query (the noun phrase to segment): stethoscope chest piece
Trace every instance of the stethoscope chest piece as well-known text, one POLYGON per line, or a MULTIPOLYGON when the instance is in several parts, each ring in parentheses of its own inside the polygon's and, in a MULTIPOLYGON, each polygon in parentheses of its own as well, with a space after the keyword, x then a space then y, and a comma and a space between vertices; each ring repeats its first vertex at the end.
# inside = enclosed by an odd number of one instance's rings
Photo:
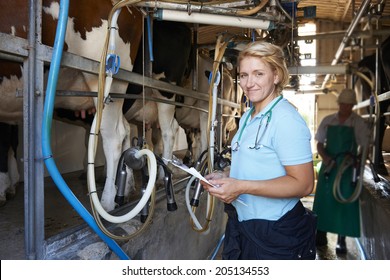
MULTIPOLYGON (((283 97, 284 96, 280 96, 276 102, 272 105, 270 109, 260 116, 259 125, 257 131, 255 140, 254 144, 248 147, 249 149, 254 150, 258 150, 263 147, 263 145, 259 143, 261 142, 268 128, 270 122, 272 118, 272 110, 275 106, 283 97), (264 120, 265 124, 264 129, 262 129, 264 120)), ((231 148, 233 153, 239 150, 242 135, 247 125, 248 120, 253 111, 254 107, 252 107, 248 113, 248 114, 245 120, 243 127, 240 131, 237 141, 233 144, 231 148)))

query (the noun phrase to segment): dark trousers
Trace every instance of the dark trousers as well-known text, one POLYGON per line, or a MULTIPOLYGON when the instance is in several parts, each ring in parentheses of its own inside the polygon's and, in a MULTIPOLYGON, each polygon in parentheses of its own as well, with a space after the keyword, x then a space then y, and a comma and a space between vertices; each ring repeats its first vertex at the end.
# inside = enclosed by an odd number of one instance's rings
POLYGON ((297 260, 302 259, 304 260, 315 259, 316 255, 315 241, 316 225, 316 217, 314 213, 304 207, 300 200, 295 207, 288 212, 277 221, 270 221, 261 219, 257 219, 240 222, 238 221, 237 214, 234 207, 230 205, 225 205, 225 211, 228 215, 228 220, 226 226, 224 248, 222 254, 222 258, 226 260, 233 259, 252 259, 275 260, 297 260))

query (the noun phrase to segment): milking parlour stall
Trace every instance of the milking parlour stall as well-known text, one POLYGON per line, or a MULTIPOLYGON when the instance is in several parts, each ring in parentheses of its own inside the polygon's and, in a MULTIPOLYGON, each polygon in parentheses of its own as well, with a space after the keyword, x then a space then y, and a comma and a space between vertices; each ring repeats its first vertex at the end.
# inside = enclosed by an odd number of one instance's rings
MULTIPOLYGON (((29 227, 26 233, 26 256, 19 252, 19 259, 95 259, 126 258, 131 254, 136 259, 204 259, 211 257, 223 234, 223 205, 203 192, 198 178, 190 179, 190 174, 170 163, 173 157, 183 158, 187 148, 185 131, 179 124, 185 127, 195 140, 202 138, 203 146, 196 142, 191 144, 191 148, 200 150, 192 158, 192 152, 187 153, 189 160, 186 164, 196 166, 202 174, 209 168, 224 168, 229 162, 221 144, 207 151, 207 123, 234 123, 240 108, 241 96, 236 91, 231 72, 225 69, 219 74, 223 51, 218 49, 214 58, 207 54, 203 55, 201 66, 216 77, 209 87, 209 77, 203 73, 197 82, 202 91, 194 91, 191 80, 198 75, 195 68, 191 69, 193 62, 192 32, 188 25, 178 22, 153 20, 148 5, 136 6, 139 1, 123 1, 116 3, 104 1, 98 5, 93 1, 83 1, 68 7, 68 11, 62 22, 63 30, 60 35, 60 2, 44 0, 42 8, 31 2, 31 11, 23 1, 25 9, 19 12, 26 22, 32 12, 30 26, 41 25, 33 22, 36 18, 42 22, 42 30, 30 30, 32 34, 41 33, 34 56, 43 68, 26 71, 30 54, 22 50, 29 40, 37 40, 34 35, 22 34, 24 21, 17 19, 12 34, 1 33, 9 43, 5 48, 9 48, 20 45, 21 54, 4 54, 4 60, 20 72, 10 72, 11 79, 21 80, 10 89, 24 91, 23 84, 33 84, 35 101, 18 99, 9 115, 4 106, 4 121, 29 127, 28 133, 23 133, 23 143, 29 143, 22 152, 32 161, 23 175, 25 185, 29 186, 25 193, 30 209, 25 209, 29 227), (76 186, 71 186, 61 174, 78 175, 80 181, 71 179, 76 186), (145 138, 153 132, 152 138, 168 139, 166 143, 160 144, 145 138), (210 98, 215 99, 214 116, 208 115, 210 98), (51 118, 56 125, 53 130, 59 139, 51 140, 51 118), (221 92, 220 82, 226 89, 228 100, 222 100, 221 92), (31 117, 24 118, 23 106, 31 108, 31 117), (224 121, 216 120, 217 110, 224 113, 224 121), (54 145, 57 152, 65 154, 62 159, 56 156, 50 145, 54 145), (197 250, 180 250, 185 246, 193 247, 192 242, 196 243, 197 250), (147 60, 152 62, 156 71, 147 70, 147 60), (176 106, 183 117, 173 119, 176 106), (49 145, 40 151, 38 139, 49 145), (132 251, 127 252, 117 242, 124 243, 132 251), (35 160, 47 161, 46 169, 35 160), (48 89, 53 89, 57 97, 50 97, 48 89), (62 65, 56 71, 54 58, 62 65), (71 155, 80 157, 75 161, 69 162, 71 155), (75 152, 69 150, 69 146, 79 146, 75 152), (164 150, 155 155, 151 148, 164 150), (35 76, 24 82, 27 73, 35 76), (70 124, 80 125, 74 129, 66 127, 70 124), (65 161, 57 167, 55 159, 65 161), (173 239, 178 250, 171 249, 173 239), (208 157, 212 160, 211 166, 207 167, 208 157), (70 207, 62 200, 61 195, 65 197, 70 207), (205 123, 202 135, 198 132, 205 123), (53 197, 56 202, 45 202, 53 197), (35 123, 29 123, 29 119, 36 119, 35 123), (42 50, 39 41, 45 42, 42 50), (36 132, 42 126, 41 135, 36 132), (151 243, 149 250, 144 244, 151 243), (45 172, 38 176, 39 169, 45 172), (190 115, 193 120, 185 120, 190 115), (68 146, 61 151, 60 146, 68 146), (160 232, 156 237, 152 232, 160 232), (68 210, 70 219, 66 218, 68 210), (103 174, 95 174, 95 170, 103 174)), ((220 35, 219 44, 226 48, 227 41, 220 35)), ((215 142, 217 126, 212 125, 212 137, 215 142)), ((2 8, 16 9, 18 2, 2 8)))
MULTIPOLYGON (((233 278, 266 276, 276 278, 288 275, 282 264, 299 273, 296 262, 251 261, 233 263, 222 260, 226 221, 225 204, 206 192, 200 183, 209 172, 229 170, 231 159, 231 140, 237 131, 240 116, 252 106, 239 85, 238 53, 252 41, 266 41, 283 48, 291 79, 283 94, 305 118, 313 136, 321 119, 328 113, 336 111, 336 99, 343 87, 356 87, 359 103, 354 107, 370 124, 370 144, 355 161, 355 192, 343 202, 359 201, 361 216, 361 238, 347 238, 348 253, 342 256, 333 254, 333 234, 329 233, 330 244, 325 248, 317 248, 316 261, 308 266, 329 274, 342 263, 329 267, 320 260, 334 259, 351 266, 348 260, 387 260, 390 254, 386 248, 390 241, 386 234, 390 228, 389 219, 386 144, 388 85, 387 37, 390 33, 386 18, 390 13, 384 1, 342 1, 345 9, 343 20, 328 21, 329 15, 321 14, 325 4, 314 1, 255 1, 219 0, 215 1, 65 0, 17 0, 0 2, 0 259, 5 261, 4 280, 11 276, 12 268, 25 265, 34 276, 48 260, 75 261, 65 274, 76 276, 78 261, 89 260, 84 276, 97 276, 145 278, 158 276, 168 278, 215 277, 233 278), (317 28, 314 35, 298 32, 312 21, 317 28), (35 260, 39 262, 6 262, 6 260, 35 260), (116 260, 115 264, 107 266, 103 260, 116 260), (359 45, 362 55, 352 49, 359 45), (318 64, 306 64, 314 58, 318 64), (364 56, 372 59, 367 66, 364 56), (376 46, 371 53, 368 44, 376 46)), ((299 199, 311 209, 316 190, 308 196, 299 199)), ((320 161, 312 140, 314 169, 320 161)), ((363 265, 354 272, 363 275, 371 269, 363 265)), ((57 273, 55 264, 42 278, 57 273)), ((369 264, 379 270, 384 268, 383 262, 369 264)), ((339 192, 337 181, 332 188, 339 192)), ((336 1, 322 1, 331 5, 336 1)))

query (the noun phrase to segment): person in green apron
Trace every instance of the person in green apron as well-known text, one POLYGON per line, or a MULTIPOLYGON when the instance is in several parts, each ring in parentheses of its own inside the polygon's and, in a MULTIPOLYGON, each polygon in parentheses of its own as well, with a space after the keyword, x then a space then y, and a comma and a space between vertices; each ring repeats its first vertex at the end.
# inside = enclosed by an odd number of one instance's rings
POLYGON ((338 234, 338 239, 336 247, 336 253, 341 254, 346 253, 347 249, 346 247, 345 236, 360 237, 360 216, 359 199, 349 203, 340 202, 334 195, 333 189, 336 180, 343 197, 350 197, 354 192, 356 185, 353 181, 353 166, 346 168, 341 174, 340 170, 346 157, 357 158, 359 148, 368 144, 369 136, 368 127, 364 119, 352 111, 353 106, 357 103, 355 92, 350 89, 344 89, 338 97, 339 109, 337 113, 325 117, 321 122, 315 136, 317 143, 317 150, 322 159, 322 164, 319 172, 313 208, 318 217, 317 234, 317 246, 323 246, 327 244, 326 232, 332 232, 338 234))

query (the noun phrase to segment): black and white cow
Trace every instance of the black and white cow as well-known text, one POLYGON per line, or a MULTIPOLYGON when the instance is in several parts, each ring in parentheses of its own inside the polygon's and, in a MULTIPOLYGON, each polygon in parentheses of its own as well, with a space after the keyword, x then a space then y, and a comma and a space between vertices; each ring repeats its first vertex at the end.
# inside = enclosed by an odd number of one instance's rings
MULTIPOLYGON (((122 106, 123 100, 116 99, 105 106, 100 131, 102 136, 104 153, 106 158, 106 180, 101 200, 102 206, 109 211, 115 208, 114 198, 116 193, 115 182, 116 169, 121 153, 130 146, 130 131, 128 122, 140 122, 145 121, 148 125, 158 121, 164 144, 163 157, 170 158, 178 124, 174 118, 175 106, 167 104, 136 100, 133 104, 122 106)), ((82 0, 77 2, 70 2, 68 24, 64 50, 95 60, 100 60, 107 28, 107 18, 112 6, 112 1, 106 0, 95 1, 91 0, 82 0)), ((153 49, 154 61, 153 65, 154 77, 180 86, 184 77, 184 72, 188 66, 192 40, 191 30, 184 23, 160 22, 154 21, 153 49)), ((121 57, 121 68, 142 74, 142 52, 137 51, 141 43, 142 17, 136 9, 125 10, 121 12, 118 22, 119 35, 116 42, 116 53, 121 57), (138 52, 138 60, 134 59, 138 52), (133 70, 133 60, 136 64, 133 70)), ((2 79, 0 85, 0 121, 11 123, 22 121, 22 99, 15 99, 15 93, 23 88, 22 66, 12 62, 1 60, 0 71, 2 79)), ((21 37, 26 37, 28 4, 26 0, 20 0, 10 3, 1 2, 2 15, 16 13, 15 18, 0 16, 0 32, 7 33, 21 37)), ((57 89, 80 91, 97 91, 98 82, 97 76, 79 71, 63 68, 60 73, 57 89)), ((44 45, 52 45, 54 40, 56 22, 59 11, 59 2, 52 0, 43 0, 42 41, 44 45)), ((93 112, 95 107, 94 100, 90 98, 78 97, 57 97, 55 107, 74 111, 81 115, 85 115, 85 111, 93 112)), ((120 93, 125 93, 129 84, 115 81, 111 87, 111 92, 120 93)), ((152 96, 175 101, 175 95, 157 90, 153 90, 152 96)), ((137 94, 143 91, 141 87, 130 84, 128 94, 137 94)), ((133 184, 132 171, 128 170, 129 174, 126 192, 128 194, 133 184)), ((4 184, 0 188, 9 189, 9 185, 4 184)))
MULTIPOLYGON (((173 150, 173 145, 179 125, 175 117, 175 105, 138 100, 134 102, 126 101, 123 107, 123 100, 116 99, 105 106, 103 120, 100 129, 103 141, 103 147, 106 160, 106 180, 101 201, 104 208, 109 211, 115 208, 114 198, 116 190, 115 185, 115 178, 117 163, 122 152, 130 146, 129 127, 128 122, 146 122, 147 126, 158 123, 163 143, 163 158, 171 158, 173 150)), ((88 0, 81 0, 76 3, 70 2, 68 25, 64 50, 95 60, 100 60, 107 28, 107 17, 112 7, 112 3, 117 1, 102 0, 98 1, 88 0)), ((182 85, 185 76, 185 72, 189 67, 192 38, 191 30, 186 24, 180 23, 155 21, 153 34, 153 77, 177 85, 182 85)), ((143 72, 142 52, 138 51, 141 44, 142 16, 136 9, 125 9, 121 12, 118 22, 119 35, 116 42, 116 52, 121 58, 121 68, 139 73, 143 72)), ((14 123, 22 120, 22 99, 15 99, 15 93, 23 88, 22 70, 21 65, 8 61, 0 60, 0 74, 2 78, 0 85, 0 121, 14 123)), ((28 14, 27 0, 18 0, 11 3, 1 2, 0 7, 3 11, 2 15, 16 13, 15 18, 0 16, 0 32, 6 33, 25 38, 28 14)), ((63 68, 60 73, 57 89, 80 91, 97 91, 97 76, 79 71, 63 68)), ((52 45, 54 40, 56 22, 59 10, 59 2, 54 0, 43 0, 42 43, 46 45, 52 45)), ((94 100, 90 98, 78 97, 57 97, 55 107, 74 111, 83 116, 86 111, 93 112, 95 107, 94 100)), ((122 93, 137 94, 141 93, 142 87, 117 81, 111 88, 111 92, 122 93)), ((151 94, 155 97, 175 101, 175 94, 153 89, 151 94)), ((126 194, 128 194, 133 183, 130 169, 129 174, 126 194)), ((4 185, 0 188, 7 189, 11 186, 4 185)), ((207 92, 207 89, 200 88, 201 91, 207 92)), ((207 123, 200 120, 201 125, 207 123)), ((179 121, 184 124, 183 120, 179 121)))
MULTIPOLYGON (((176 109, 176 118, 180 126, 188 130, 194 131, 191 136, 194 137, 193 141, 195 145, 193 147, 193 159, 197 160, 202 152, 206 150, 209 144, 208 123, 209 122, 208 115, 204 110, 209 110, 209 101, 186 97, 183 102, 187 105, 195 106, 203 109, 203 111, 197 110, 187 107, 181 107, 176 109)), ((220 96, 224 99, 239 104, 242 96, 242 91, 240 87, 236 87, 232 74, 224 66, 220 86, 220 96)), ((223 104, 221 113, 223 116, 221 119, 222 145, 225 146, 229 143, 229 133, 236 129, 235 115, 239 116, 241 112, 240 108, 231 107, 223 104)), ((197 73, 198 91, 206 93, 209 91, 209 76, 213 69, 213 59, 199 55, 197 73)))
MULTIPOLYGON (((175 22, 153 20, 152 52, 151 57, 153 57, 152 66, 152 78, 176 85, 182 86, 186 76, 186 72, 191 68, 190 57, 192 46, 192 31, 186 24, 175 22)), ((168 159, 172 158, 173 146, 179 127, 177 120, 174 118, 175 112, 175 105, 161 102, 149 102, 143 108, 140 100, 138 100, 138 105, 134 102, 130 100, 125 100, 123 111, 128 121, 132 122, 135 116, 139 117, 138 122, 145 118, 147 124, 156 127, 157 122, 160 131, 163 145, 162 157, 168 159)), ((176 94, 160 90, 154 89, 145 93, 155 98, 162 99, 173 102, 176 102, 176 94)), ((133 72, 144 74, 144 55, 142 46, 140 46, 134 65, 133 72)), ((128 94, 141 94, 143 90, 142 86, 129 84, 127 91, 128 94)))
POLYGON ((0 123, 0 188, 0 206, 3 206, 6 202, 6 198, 13 198, 15 194, 16 190, 16 185, 19 180, 19 173, 17 172, 16 153, 17 146, 18 142, 18 129, 17 125, 13 125, 6 123, 0 123))
MULTIPOLYGON (((105 0, 81 0, 70 2, 68 22, 64 50, 91 59, 99 61, 102 53, 108 24, 107 19, 115 1, 105 0)), ((103 146, 107 167, 106 181, 102 197, 102 205, 108 211, 114 209, 115 183, 116 168, 121 152, 130 146, 129 133, 129 125, 122 113, 123 100, 116 100, 105 106, 100 132, 103 140, 103 146)), ((23 89, 22 65, 10 61, 0 60, 0 122, 15 123, 22 121, 23 113, 23 100, 16 97, 16 91, 23 89)), ((116 41, 116 53, 121 57, 121 68, 131 71, 141 37, 142 23, 142 16, 137 9, 131 8, 122 11, 118 20, 119 34, 116 41)), ((27 38, 29 1, 25 0, 0 1, 0 32, 23 38, 27 38)), ((57 89, 81 91, 97 91, 98 83, 98 76, 66 68, 60 70, 57 89)), ((42 23, 42 44, 53 46, 59 10, 59 1, 51 0, 43 0, 42 23)), ((55 107, 68 109, 79 112, 93 111, 95 106, 93 98, 75 97, 57 97, 55 107)), ((128 83, 114 82, 111 88, 111 92, 125 93, 128 83)), ((1 186, 0 194, 5 192, 10 186, 6 184, 1 186)), ((129 176, 128 188, 132 182, 132 176, 129 176)))
MULTIPOLYGON (((198 92, 209 93, 209 77, 205 74, 213 71, 213 59, 198 55, 198 67, 196 70, 192 58, 195 51, 192 47, 192 30, 185 24, 176 22, 162 21, 155 20, 153 24, 153 51, 152 74, 154 78, 190 89, 192 88, 192 78, 190 74, 197 70, 198 92)), ((153 123, 158 122, 159 132, 163 146, 162 157, 166 159, 172 159, 174 143, 180 127, 197 131, 195 134, 196 142, 194 155, 195 159, 208 147, 208 116, 209 102, 193 97, 187 97, 177 96, 169 92, 153 89, 149 95, 159 99, 163 99, 203 109, 202 111, 184 106, 180 106, 159 102, 155 105, 150 101, 144 110, 149 109, 144 115, 148 124, 153 127, 153 123), (153 107, 157 107, 158 117, 153 120, 153 107)), ((239 89, 236 95, 236 88, 231 73, 224 68, 221 98, 234 102, 240 102, 242 93, 239 89)), ((229 106, 223 106, 222 113, 231 117, 223 117, 222 131, 232 131, 237 127, 233 116, 238 112, 237 108, 233 108, 229 106)), ((134 106, 133 101, 125 100, 123 111, 129 123, 140 112, 141 106, 134 106)), ((145 68, 143 51, 139 51, 134 64, 133 72, 142 73, 145 68)), ((126 93, 137 94, 142 93, 142 87, 130 83, 126 93)), ((227 137, 224 132, 223 143, 227 143, 227 137)))

